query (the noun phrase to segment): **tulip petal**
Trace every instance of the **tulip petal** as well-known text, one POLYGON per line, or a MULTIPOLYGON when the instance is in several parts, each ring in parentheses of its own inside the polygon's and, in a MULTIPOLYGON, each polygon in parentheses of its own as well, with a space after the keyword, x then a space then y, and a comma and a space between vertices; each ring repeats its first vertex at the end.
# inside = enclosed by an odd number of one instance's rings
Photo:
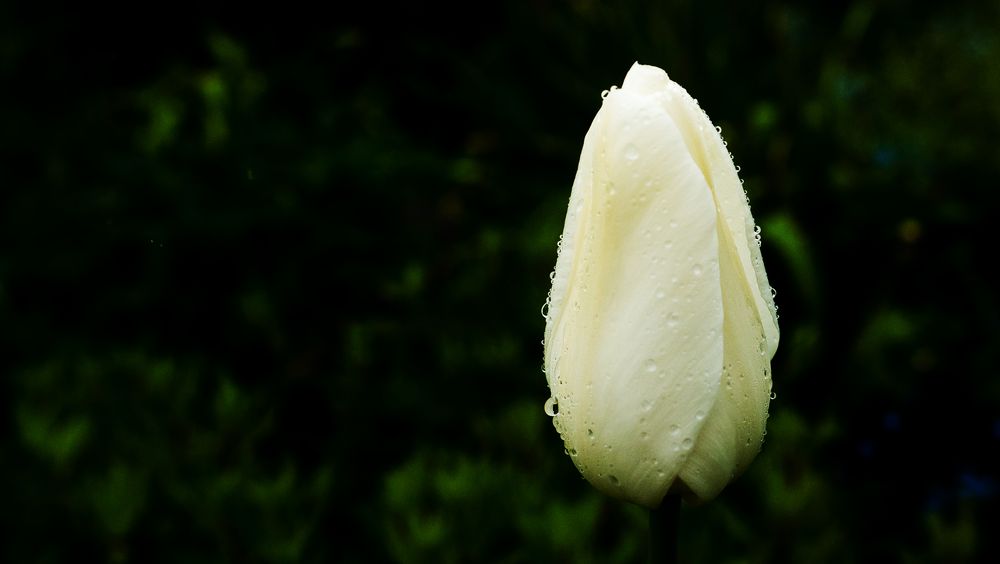
POLYGON ((731 241, 722 240, 720 244, 720 270, 725 314, 724 329, 724 362, 720 392, 706 423, 696 441, 694 449, 680 475, 681 480, 694 496, 688 496, 689 501, 706 501, 714 498, 729 481, 744 470, 759 452, 764 433, 771 390, 771 381, 769 371, 771 354, 765 348, 764 331, 751 290, 744 277, 731 241))
MULTIPOLYGON (((770 362, 778 343, 778 328, 773 298, 762 263, 753 220, 746 197, 731 159, 718 131, 692 97, 678 84, 670 82, 667 88, 670 94, 666 108, 684 136, 687 149, 698 164, 711 190, 718 214, 719 261, 725 322, 724 331, 724 366, 719 396, 680 476, 682 482, 693 494, 692 500, 704 501, 712 498, 757 455, 763 435, 771 391, 770 362)), ((642 71, 647 83, 666 75, 660 68, 639 66, 631 72, 642 71)))
POLYGON ((684 138, 663 106, 662 89, 639 89, 627 80, 622 89, 609 93, 586 138, 555 271, 546 332, 546 374, 559 410, 554 422, 583 475, 603 492, 650 507, 657 507, 679 473, 717 398, 723 359, 723 317, 715 204, 701 170, 686 148, 684 138))
MULTIPOLYGON (((773 355, 778 345, 779 335, 775 305, 762 260, 758 240, 759 235, 749 207, 747 196, 743 189, 731 157, 718 129, 714 127, 710 119, 685 89, 676 83, 668 81, 669 100, 666 108, 683 134, 688 149, 697 163, 713 193, 720 218, 720 233, 726 233, 737 253, 738 264, 753 294, 752 299, 763 327, 769 358, 773 355)), ((660 68, 635 64, 629 74, 640 72, 647 75, 667 75, 660 68)))

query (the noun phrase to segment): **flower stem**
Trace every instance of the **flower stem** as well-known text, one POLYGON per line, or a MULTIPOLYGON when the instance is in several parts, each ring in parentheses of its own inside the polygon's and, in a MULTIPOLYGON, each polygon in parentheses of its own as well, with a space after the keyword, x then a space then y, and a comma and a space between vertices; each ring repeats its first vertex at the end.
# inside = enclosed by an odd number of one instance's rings
POLYGON ((658 508, 650 511, 649 526, 649 564, 678 564, 678 536, 679 514, 681 499, 680 495, 666 495, 658 508))

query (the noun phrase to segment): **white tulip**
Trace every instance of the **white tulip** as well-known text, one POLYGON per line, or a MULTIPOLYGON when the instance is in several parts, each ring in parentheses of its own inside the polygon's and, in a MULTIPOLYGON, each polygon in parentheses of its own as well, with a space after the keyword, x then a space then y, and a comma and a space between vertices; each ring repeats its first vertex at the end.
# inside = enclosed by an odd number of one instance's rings
POLYGON ((742 185, 720 133, 694 99, 661 69, 635 63, 620 88, 609 91, 586 136, 571 196, 547 305, 544 368, 552 396, 546 406, 576 466, 588 481, 607 494, 655 509, 667 493, 679 493, 695 503, 713 498, 754 459, 762 444, 771 393, 770 362, 780 339, 774 302, 760 255, 759 238, 742 185))

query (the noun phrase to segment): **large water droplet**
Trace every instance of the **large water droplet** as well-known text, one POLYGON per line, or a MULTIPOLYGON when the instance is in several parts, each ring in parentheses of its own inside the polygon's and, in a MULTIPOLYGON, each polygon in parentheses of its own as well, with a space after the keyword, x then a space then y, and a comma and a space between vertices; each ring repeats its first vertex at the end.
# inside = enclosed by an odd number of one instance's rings
POLYGON ((544 404, 544 410, 547 415, 551 417, 558 415, 558 402, 554 397, 550 397, 544 404))

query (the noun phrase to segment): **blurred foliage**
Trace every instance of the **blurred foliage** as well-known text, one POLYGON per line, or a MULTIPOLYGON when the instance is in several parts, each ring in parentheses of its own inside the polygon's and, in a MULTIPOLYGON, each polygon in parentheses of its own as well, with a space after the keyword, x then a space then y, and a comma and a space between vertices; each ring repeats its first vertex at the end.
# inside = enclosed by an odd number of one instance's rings
POLYGON ((992 267, 1000 162, 1000 10, 996 3, 871 0, 851 3, 577 2, 489 4, 460 10, 419 5, 361 7, 257 22, 205 6, 161 12, 154 23, 138 12, 0 4, 0 367, 2 378, 0 559, 10 562, 640 562, 645 557, 645 513, 600 496, 579 478, 541 407, 548 393, 540 367, 543 304, 580 145, 605 88, 619 83, 634 59, 662 67, 689 90, 723 129, 760 222, 784 335, 773 367, 776 395, 764 451, 748 472, 709 505, 683 509, 681 553, 686 562, 996 562, 1000 436, 1000 309, 992 267))

